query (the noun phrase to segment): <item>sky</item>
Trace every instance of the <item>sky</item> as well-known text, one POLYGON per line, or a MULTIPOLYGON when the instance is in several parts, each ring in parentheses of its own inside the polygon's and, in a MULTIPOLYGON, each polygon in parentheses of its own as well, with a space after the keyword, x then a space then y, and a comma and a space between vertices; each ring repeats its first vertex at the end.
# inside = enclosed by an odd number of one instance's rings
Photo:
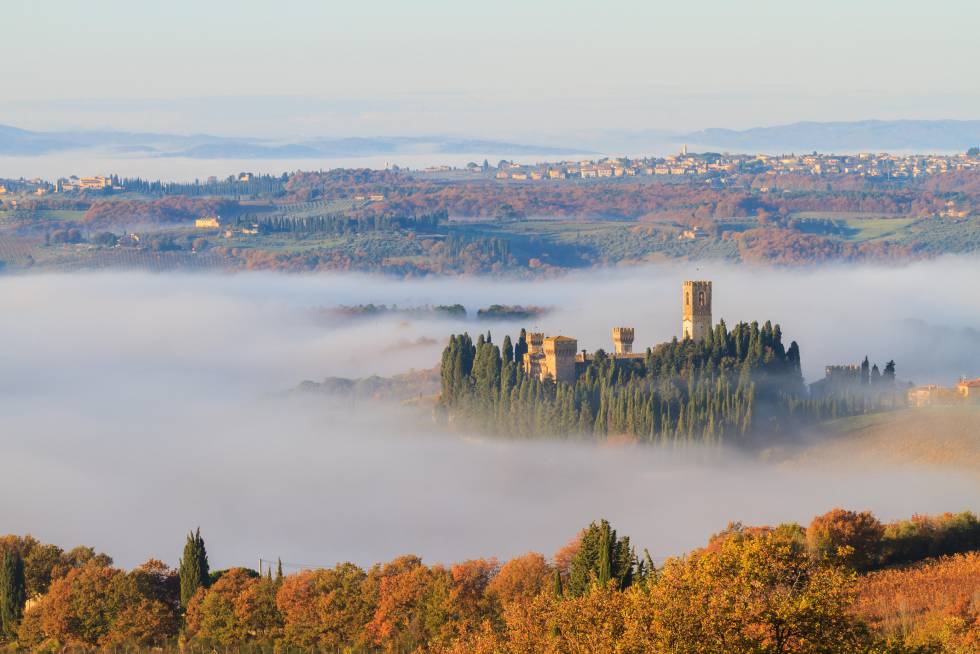
POLYGON ((575 134, 606 130, 689 130, 711 127, 741 128, 798 121, 910 118, 977 119, 980 102, 980 79, 972 68, 980 57, 980 4, 966 0, 935 2, 887 0, 804 2, 752 0, 581 2, 577 0, 474 3, 442 0, 335 2, 176 1, 155 3, 97 0, 80 6, 77 2, 8 0, 4 4, 0 60, 7 62, 0 102, 0 123, 33 129, 96 128, 279 137, 442 133, 476 137, 574 141, 575 134))

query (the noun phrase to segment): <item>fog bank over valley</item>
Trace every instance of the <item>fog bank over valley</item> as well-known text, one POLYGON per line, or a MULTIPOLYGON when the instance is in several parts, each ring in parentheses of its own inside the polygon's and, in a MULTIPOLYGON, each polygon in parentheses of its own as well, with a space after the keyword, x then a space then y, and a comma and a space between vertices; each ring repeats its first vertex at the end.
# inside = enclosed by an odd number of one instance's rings
POLYGON ((980 298, 974 289, 978 260, 949 258, 897 268, 754 269, 692 264, 595 272, 532 283, 456 278, 403 281, 359 276, 79 274, 1 277, 0 282, 0 436, 7 464, 0 480, 0 532, 26 533, 60 545, 91 544, 129 567, 153 556, 175 564, 185 531, 200 524, 214 567, 256 563, 259 557, 309 565, 328 565, 348 559, 364 565, 412 551, 430 562, 494 555, 503 559, 532 549, 551 554, 593 519, 604 518, 658 558, 700 545, 732 519, 756 524, 808 519, 837 505, 874 511, 883 519, 978 508, 976 471, 882 460, 879 465, 847 466, 841 452, 795 459, 722 450, 705 452, 553 441, 504 441, 445 432, 430 420, 426 409, 313 395, 279 395, 306 379, 388 375, 435 366, 449 333, 491 331, 496 341, 525 327, 577 337, 581 349, 611 348, 610 327, 634 325, 638 349, 667 340, 680 333, 680 284, 683 279, 714 280, 714 319, 780 322, 786 341, 799 341, 807 382, 819 379, 826 364, 897 360, 899 380, 950 385, 961 375, 980 376, 980 298), (408 306, 462 303, 469 319, 422 320, 402 315, 356 318, 327 317, 317 309, 366 303, 408 306), (476 309, 497 303, 554 307, 535 324, 476 321, 476 309))

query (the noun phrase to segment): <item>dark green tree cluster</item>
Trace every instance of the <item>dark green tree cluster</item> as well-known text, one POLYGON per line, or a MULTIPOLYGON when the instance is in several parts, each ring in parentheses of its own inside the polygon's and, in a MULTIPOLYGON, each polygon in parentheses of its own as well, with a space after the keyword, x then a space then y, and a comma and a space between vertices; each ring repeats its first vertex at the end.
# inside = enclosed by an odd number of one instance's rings
POLYGON ((387 232, 395 230, 434 231, 449 218, 444 210, 429 214, 408 216, 388 214, 353 217, 340 213, 309 216, 295 216, 283 215, 263 217, 248 215, 242 217, 237 221, 239 225, 255 225, 261 233, 320 234, 347 235, 368 232, 387 232))
POLYGON ((139 178, 129 178, 121 179, 112 175, 113 187, 121 186, 125 191, 157 196, 179 195, 183 196, 258 197, 278 197, 285 194, 285 184, 289 176, 284 172, 282 175, 252 175, 248 181, 238 181, 238 176, 233 175, 224 179, 202 182, 198 180, 192 183, 168 182, 146 180, 139 178))
POLYGON ((583 532, 578 550, 571 561, 567 582, 564 588, 566 593, 572 596, 580 596, 586 593, 591 585, 596 583, 605 586, 614 581, 617 588, 622 590, 633 584, 634 574, 639 566, 635 552, 630 548, 629 536, 619 537, 608 521, 603 518, 598 524, 594 522, 583 532))
POLYGON ((442 356, 442 409, 454 420, 496 433, 517 436, 570 435, 625 435, 656 442, 678 441, 716 443, 743 436, 754 428, 778 429, 794 411, 801 415, 809 411, 800 366, 800 349, 794 341, 785 349, 779 325, 740 322, 730 332, 722 320, 703 342, 674 340, 649 349, 644 358, 616 358, 598 350, 578 365, 580 370, 574 385, 540 380, 523 372, 522 359, 528 348, 524 330, 514 346, 507 337, 501 349, 492 342, 490 334, 479 336, 475 344, 467 334, 452 336, 442 356))
POLYGON ((18 626, 22 617, 27 597, 24 563, 19 551, 8 547, 3 553, 0 563, 0 639, 13 639, 16 635, 18 626))

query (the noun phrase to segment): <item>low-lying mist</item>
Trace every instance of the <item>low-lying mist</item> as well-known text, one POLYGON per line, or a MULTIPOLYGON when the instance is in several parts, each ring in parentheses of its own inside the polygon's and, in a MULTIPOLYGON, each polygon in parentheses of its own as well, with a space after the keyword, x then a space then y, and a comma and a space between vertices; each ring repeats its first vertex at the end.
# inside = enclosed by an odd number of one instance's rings
POLYGON ((408 305, 464 303, 471 313, 492 303, 554 306, 536 327, 577 337, 583 349, 609 348, 612 325, 634 325, 638 348, 669 339, 680 331, 680 280, 699 277, 714 280, 715 320, 774 320, 801 345, 805 375, 813 382, 827 363, 897 360, 900 379, 950 384, 961 374, 980 377, 980 297, 976 292, 977 260, 949 259, 899 268, 836 267, 802 271, 701 266, 668 266, 589 273, 534 283, 465 279, 398 281, 361 276, 75 274, 0 277, 0 452, 0 532, 29 533, 59 545, 92 544, 128 567, 153 556, 175 564, 185 531, 200 524, 214 565, 256 565, 259 557, 317 566, 350 559, 363 565, 412 551, 433 562, 483 556, 508 557, 532 549, 552 553, 592 519, 605 517, 657 557, 684 552, 735 519, 754 524, 807 519, 837 505, 874 510, 882 519, 977 507, 977 477, 954 471, 886 465, 860 470, 811 462, 805 466, 776 464, 736 451, 684 452, 647 447, 601 447, 579 442, 517 442, 443 433, 422 410, 370 402, 342 402, 318 396, 275 396, 305 379, 395 373, 434 366, 448 334, 465 330, 516 334, 521 324, 389 317, 325 321, 315 308, 366 303, 408 305))

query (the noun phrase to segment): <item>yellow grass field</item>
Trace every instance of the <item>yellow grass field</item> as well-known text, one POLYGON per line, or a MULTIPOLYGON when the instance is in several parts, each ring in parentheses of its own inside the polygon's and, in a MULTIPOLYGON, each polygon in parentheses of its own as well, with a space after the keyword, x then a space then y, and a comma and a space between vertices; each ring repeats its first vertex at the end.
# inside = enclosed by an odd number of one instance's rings
POLYGON ((787 455, 787 465, 806 465, 815 463, 862 467, 870 465, 928 465, 973 473, 980 477, 980 406, 958 406, 909 409, 839 420, 830 423, 803 448, 787 455))

